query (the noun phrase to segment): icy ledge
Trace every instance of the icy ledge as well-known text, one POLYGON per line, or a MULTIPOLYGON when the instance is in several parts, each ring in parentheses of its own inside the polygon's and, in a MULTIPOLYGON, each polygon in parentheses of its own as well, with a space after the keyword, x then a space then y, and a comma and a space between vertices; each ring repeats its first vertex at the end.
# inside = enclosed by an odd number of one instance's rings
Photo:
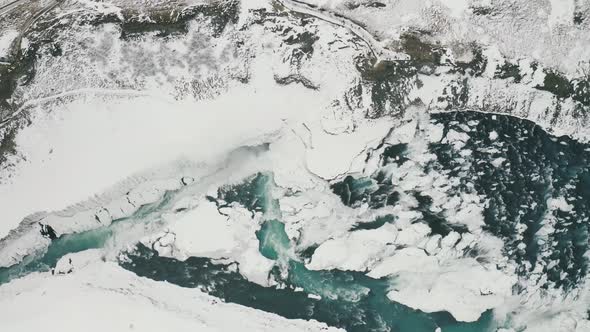
POLYGON ((184 261, 190 257, 206 257, 223 262, 238 262, 240 269, 240 273, 250 281, 266 287, 273 285, 268 276, 275 262, 265 257, 259 252, 259 242, 256 236, 255 232, 260 229, 260 214, 253 215, 246 209, 236 205, 218 208, 215 203, 197 197, 190 200, 179 202, 176 207, 191 209, 186 213, 174 218, 163 232, 143 238, 142 243, 156 250, 160 256, 169 257, 184 261))
MULTIPOLYGON (((125 194, 118 196, 112 193, 106 194, 101 198, 84 202, 55 213, 40 213, 27 217, 16 229, 11 231, 8 236, 0 240, 0 267, 9 267, 22 261, 26 256, 46 250, 52 239, 67 234, 77 233, 108 226, 115 220, 131 216, 143 205, 155 202, 162 198, 166 191, 177 190, 193 181, 192 177, 181 177, 140 182, 135 178, 131 183, 139 183, 125 194), (107 201, 108 196, 116 197, 107 201), (100 205, 96 203, 104 203, 100 205)), ((120 183, 119 187, 123 188, 127 186, 120 183)))

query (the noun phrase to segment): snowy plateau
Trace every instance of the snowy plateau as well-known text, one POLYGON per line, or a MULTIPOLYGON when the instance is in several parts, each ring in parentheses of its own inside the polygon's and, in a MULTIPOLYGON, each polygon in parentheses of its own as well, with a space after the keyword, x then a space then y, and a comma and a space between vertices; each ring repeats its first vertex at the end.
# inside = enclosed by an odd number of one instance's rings
POLYGON ((590 332, 590 0, 0 0, 0 331, 217 331, 590 332))

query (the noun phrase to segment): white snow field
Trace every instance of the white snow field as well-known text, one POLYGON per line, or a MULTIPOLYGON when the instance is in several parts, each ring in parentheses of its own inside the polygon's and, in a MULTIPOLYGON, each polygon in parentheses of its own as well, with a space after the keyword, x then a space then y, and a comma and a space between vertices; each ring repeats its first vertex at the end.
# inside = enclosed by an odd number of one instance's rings
MULTIPOLYGON (((431 168, 438 161, 430 146, 444 143, 465 162, 475 153, 497 149, 498 131, 485 132, 491 146, 468 149, 473 124, 465 123, 461 132, 433 122, 431 115, 455 111, 478 111, 534 121, 540 130, 580 142, 590 142, 588 101, 576 94, 589 75, 590 38, 588 22, 576 23, 578 13, 590 13, 590 2, 569 0, 526 1, 434 0, 367 1, 321 0, 172 1, 78 0, 56 3, 30 0, 14 3, 0 0, 0 78, 11 84, 0 85, 0 314, 0 330, 13 331, 332 331, 343 330, 315 320, 297 320, 222 300, 201 290, 141 277, 117 264, 140 243, 161 257, 182 263, 194 256, 237 267, 235 272, 255 286, 284 290, 288 264, 295 262, 308 273, 337 271, 362 276, 371 282, 386 282, 385 297, 424 318, 447 312, 455 325, 489 319, 492 331, 589 331, 590 290, 587 275, 572 288, 543 289, 547 271, 509 258, 508 242, 489 231, 484 217, 490 198, 477 192, 465 169, 454 169, 459 175, 431 168), (372 208, 367 201, 347 205, 333 188, 347 178, 366 179, 381 173, 397 191, 396 204, 372 208), (273 175, 267 194, 271 211, 261 211, 220 200, 218 187, 240 183, 258 171, 273 175), (68 253, 41 272, 26 264, 52 252, 56 240, 103 230, 113 233, 99 248, 68 253), (264 254, 259 234, 268 220, 279 220, 290 246, 275 260, 264 254), (440 64, 416 63, 404 43, 417 33, 422 47, 440 48, 440 64), (458 230, 439 235, 425 220, 415 193, 429 197, 429 208, 458 230), (384 165, 385 148, 405 145, 404 159, 384 165), (555 72, 570 86, 561 90, 546 84, 555 72), (205 9, 179 24, 155 20, 179 19, 201 5, 205 9), (372 227, 377 219, 393 215, 396 220, 372 227), (389 73, 391 64, 412 64, 411 76, 402 65, 389 73), (519 75, 501 76, 506 64, 519 75), (479 56, 485 58, 484 69, 476 75, 479 56), (306 256, 297 250, 313 248, 306 256), (396 96, 386 99, 383 90, 396 96), (523 274, 522 265, 533 272, 523 274)), ((557 232, 553 214, 570 213, 576 208, 566 196, 543 196, 547 207, 534 238, 542 249, 557 232)), ((507 167, 511 161, 499 156, 489 162, 496 169, 507 167)), ((526 225, 514 236, 523 251, 526 225)), ((323 296, 309 292, 307 298, 320 302, 323 296)))

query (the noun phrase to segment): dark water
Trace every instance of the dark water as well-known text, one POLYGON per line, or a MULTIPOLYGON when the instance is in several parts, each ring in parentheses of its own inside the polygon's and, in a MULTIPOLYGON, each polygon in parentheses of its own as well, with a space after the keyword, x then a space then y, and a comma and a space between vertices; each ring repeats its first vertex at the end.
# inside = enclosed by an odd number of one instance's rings
MULTIPOLYGON (((457 152, 450 148, 448 144, 432 144, 431 149, 438 157, 438 161, 443 169, 450 170, 450 175, 459 177, 463 186, 470 181, 474 183, 477 192, 490 200, 484 211, 486 229, 506 240, 508 250, 513 250, 512 258, 522 263, 529 262, 533 268, 540 261, 547 263, 552 260, 557 260, 558 264, 550 269, 545 268, 551 286, 571 288, 587 274, 588 260, 583 256, 588 248, 588 232, 590 212, 590 145, 582 144, 566 137, 553 137, 529 121, 502 116, 472 113, 448 113, 434 116, 434 121, 445 124, 445 130, 463 131, 458 124, 473 122, 465 148, 474 151, 464 163, 459 160, 457 152), (537 233, 548 214, 555 220, 555 233, 550 236, 544 248, 539 245, 537 233), (547 199, 562 197, 573 207, 571 212, 558 211, 548 212, 547 199), (525 250, 516 250, 518 243, 514 238, 517 224, 525 224, 528 228, 524 233, 525 250), (500 157, 507 159, 499 168, 491 164, 491 160, 500 157), (499 135, 493 142, 488 136, 493 130, 499 135), (541 249, 549 251, 549 257, 541 257, 541 249), (494 147, 498 151, 491 153, 486 151, 485 147, 494 147), (564 278, 559 277, 562 272, 568 273, 564 278)), ((522 273, 528 272, 523 268, 522 273)))
MULTIPOLYGON (((141 245, 120 264, 138 275, 161 281, 165 281, 185 287, 198 287, 212 295, 231 302, 278 314, 291 319, 313 319, 351 331, 385 331, 432 332, 439 326, 444 331, 492 331, 492 312, 486 312, 476 323, 458 323, 447 313, 426 314, 391 301, 385 296, 392 281, 372 279, 359 272, 327 271, 310 271, 300 262, 291 259, 286 263, 289 273, 287 279, 282 279, 279 266, 275 268, 272 274, 281 281, 282 287, 264 287, 248 281, 239 272, 239 266, 215 264, 209 259, 192 257, 183 262, 174 259, 158 256, 157 252, 141 245), (310 298, 307 294, 319 295, 322 299, 310 298), (294 287, 300 287, 303 291, 295 291, 294 287)), ((280 253, 288 250, 283 245, 289 246, 289 240, 284 232, 284 225, 274 219, 265 223, 258 236, 261 241, 261 251, 267 258, 280 259, 280 253)))
MULTIPOLYGON (((156 251, 141 245, 120 263, 123 267, 139 275, 160 281, 165 281, 185 287, 198 288, 227 301, 270 312, 292 319, 313 319, 351 331, 385 331, 432 332, 439 326, 446 332, 461 331, 492 331, 494 325, 491 312, 484 313, 478 322, 470 323, 458 323, 446 312, 428 314, 391 301, 385 296, 394 281, 386 279, 372 279, 359 272, 331 270, 327 271, 312 271, 307 269, 301 261, 290 253, 293 246, 285 231, 284 224, 275 219, 268 219, 257 233, 260 245, 259 249, 262 255, 278 262, 271 274, 281 287, 263 287, 247 280, 239 273, 239 266, 235 264, 227 265, 217 264, 206 258, 192 257, 184 261, 159 256, 156 251), (309 297, 310 293, 321 298, 309 297)), ((240 185, 221 187, 218 193, 222 203, 237 202, 256 211, 267 213, 276 208, 278 203, 267 198, 273 182, 271 174, 256 174, 240 185)), ((374 222, 380 224, 393 221, 394 217, 383 217, 374 222)))
MULTIPOLYGON (((438 157, 427 166, 426 173, 433 171, 445 174, 452 179, 459 179, 460 184, 449 191, 450 195, 462 191, 484 195, 487 201, 484 206, 485 229, 506 242, 506 254, 520 264, 520 274, 525 275, 533 269, 536 264, 558 261, 552 268, 544 267, 543 272, 547 274, 549 280, 544 286, 571 289, 588 273, 588 263, 584 255, 588 249, 590 208, 590 145, 580 143, 566 137, 554 137, 529 121, 506 116, 467 112, 454 112, 432 115, 432 122, 444 125, 444 135, 451 129, 469 136, 462 150, 472 150, 471 155, 463 156, 448 142, 431 143, 428 150, 438 157), (548 199, 563 197, 572 207, 571 211, 552 210, 547 206, 548 199), (556 231, 542 242, 538 233, 547 218, 554 220, 556 231), (518 225, 526 225, 522 241, 516 239, 518 225), (497 167, 491 162, 497 158, 504 158, 505 162, 497 167), (492 141, 490 134, 494 130, 498 137, 492 141), (526 245, 523 250, 516 247, 522 242, 526 245), (546 257, 541 252, 550 252, 546 257)), ((332 190, 341 197, 344 204, 354 207, 366 202, 373 208, 396 204, 400 194, 387 178, 384 171, 380 170, 368 178, 355 178, 351 176, 332 185, 332 190)), ((418 209, 435 234, 447 235, 450 231, 467 232, 466 226, 449 224, 442 215, 430 210, 431 198, 425 193, 411 192, 419 203, 418 209)), ((381 157, 383 167, 394 162, 400 165, 406 161, 407 145, 399 144, 385 148, 381 157)))
MULTIPOLYGON (((429 150, 438 157, 427 165, 425 172, 437 171, 460 181, 448 194, 463 190, 485 195, 487 201, 484 206, 485 229, 507 241, 506 254, 521 264, 521 273, 525 276, 534 265, 555 260, 557 264, 544 270, 548 277, 547 287, 571 288, 587 274, 588 263, 584 256, 588 246, 588 230, 590 195, 590 147, 566 138, 552 137, 530 122, 506 116, 462 112, 433 115, 431 121, 443 124, 445 133, 452 129, 467 134, 469 138, 463 148, 473 151, 469 156, 462 156, 449 143, 437 142, 429 144, 429 150), (545 243, 539 242, 538 232, 547 218, 552 218, 556 230, 545 243), (571 211, 550 211, 547 199, 562 197, 572 206, 571 211), (525 250, 519 250, 515 234, 522 223, 528 227, 524 234, 525 250), (492 161, 500 157, 507 159, 500 167, 493 166, 492 161), (494 130, 498 137, 492 140, 489 135, 494 130)), ((185 287, 197 287, 228 302, 236 303, 292 318, 313 319, 351 331, 386 331, 431 332, 440 326, 444 332, 463 331, 492 331, 496 327, 490 310, 475 323, 457 323, 447 312, 427 314, 388 300, 385 293, 395 280, 374 280, 359 272, 329 271, 310 271, 301 263, 304 253, 294 254, 294 245, 286 235, 278 213, 278 202, 268 195, 273 183, 271 174, 256 174, 240 185, 223 186, 218 191, 218 199, 208 197, 220 206, 238 203, 251 210, 271 215, 257 233, 261 254, 277 263, 271 274, 281 287, 263 287, 248 281, 239 272, 239 266, 215 264, 207 258, 192 257, 183 262, 159 256, 152 250, 141 245, 128 255, 129 259, 119 263, 126 269, 155 280, 164 280, 185 287)), ((53 241, 47 253, 39 257, 31 257, 18 266, 0 270, 0 283, 31 272, 48 270, 65 254, 91 248, 102 248, 118 231, 121 220, 107 228, 61 237, 53 241)), ((341 182, 332 184, 332 189, 346 205, 354 207, 366 202, 373 208, 398 204, 400 192, 380 169, 372 176, 363 178, 347 177, 341 182)), ((442 215, 430 209, 432 198, 422 192, 412 192, 418 203, 418 209, 434 233, 445 235, 451 231, 466 232, 466 227, 449 223, 442 215)), ((171 193, 163 201, 144 207, 126 221, 150 223, 157 219, 170 198, 171 193)), ((383 148, 381 167, 394 163, 400 165, 407 161, 407 145, 400 144, 383 148)), ((395 223, 396 215, 387 215, 371 222, 355 225, 351 231, 377 228, 387 223, 395 223)))

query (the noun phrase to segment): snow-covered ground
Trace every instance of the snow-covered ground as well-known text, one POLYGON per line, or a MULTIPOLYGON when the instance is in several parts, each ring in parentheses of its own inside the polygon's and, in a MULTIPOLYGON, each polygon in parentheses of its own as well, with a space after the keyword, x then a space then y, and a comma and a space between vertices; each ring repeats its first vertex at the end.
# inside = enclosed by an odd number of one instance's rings
MULTIPOLYGON (((521 57, 527 44, 515 46, 523 39, 538 35, 536 30, 525 36, 511 34, 505 42, 473 21, 472 8, 476 1, 459 1, 386 1, 386 8, 378 13, 374 6, 344 11, 345 1, 307 1, 354 19, 350 21, 285 0, 286 8, 318 16, 302 25, 300 16, 277 15, 262 25, 253 9, 274 10, 276 3, 262 1, 242 3, 239 22, 214 39, 205 25, 190 23, 186 35, 161 38, 148 34, 142 38, 123 40, 118 25, 83 26, 56 37, 63 46, 64 57, 42 57, 36 64, 37 74, 28 85, 17 88, 13 99, 22 103, 13 116, 26 115, 30 123, 17 132, 14 142, 18 153, 10 157, 11 166, 0 171, 0 268, 16 264, 32 253, 45 250, 51 241, 41 235, 38 223, 51 227, 57 236, 109 226, 112 221, 133 215, 141 205, 157 202, 168 191, 188 190, 175 204, 174 212, 162 215, 163 225, 143 228, 104 251, 91 251, 64 257, 55 268, 56 274, 33 274, 0 287, 0 327, 10 330, 29 331, 53 324, 67 312, 68 318, 59 324, 61 330, 178 330, 313 331, 327 328, 315 322, 291 321, 270 314, 221 302, 203 293, 137 277, 109 262, 115 253, 141 240, 163 255, 181 260, 196 256, 238 263, 245 278, 266 287, 274 283, 267 277, 274 263, 260 254, 255 232, 260 229, 261 217, 239 206, 220 208, 203 197, 220 185, 261 170, 272 170, 285 229, 290 239, 302 248, 318 245, 305 267, 314 270, 338 269, 364 272, 372 278, 396 277, 389 299, 426 312, 447 311, 460 321, 475 321, 488 309, 500 310, 516 302, 527 307, 511 294, 517 279, 514 269, 502 254, 503 242, 482 230, 484 199, 469 191, 447 192, 455 183, 446 174, 424 171, 435 156, 427 152, 428 143, 444 141, 461 151, 467 135, 429 123, 426 108, 437 109, 438 97, 456 76, 449 67, 434 76, 420 74, 421 86, 409 92, 423 103, 403 114, 371 120, 364 118, 371 106, 370 91, 363 90, 354 59, 367 55, 367 46, 378 49, 382 60, 400 56, 396 51, 384 51, 398 36, 401 24, 443 24, 435 38, 451 44, 471 33, 485 41, 491 71, 471 80, 472 106, 485 103, 490 95, 508 100, 517 95, 529 96, 526 107, 515 107, 512 115, 528 118, 557 133, 588 139, 588 130, 574 116, 573 108, 566 109, 556 123, 546 111, 555 99, 549 92, 531 90, 545 78, 540 71, 532 71, 530 58, 520 62, 525 77, 520 85, 493 82, 495 68, 507 57, 521 57), (378 149, 400 143, 409 144, 408 162, 387 168, 392 183, 401 189, 400 204, 375 211, 364 205, 356 208, 346 207, 328 186, 348 173, 369 176, 378 169, 378 149), (433 206, 453 224, 466 226, 465 234, 434 235, 415 210, 416 200, 406 193, 416 190, 429 194, 433 206), (263 157, 250 163, 243 157, 228 161, 226 156, 240 147, 257 147, 270 144, 263 157), (390 214, 397 216, 396 223, 369 230, 350 231, 353 225, 390 214), (485 250, 485 264, 464 255, 465 251, 477 245, 485 250), (316 37, 310 52, 291 42, 309 34, 316 37), (349 97, 353 86, 360 86, 359 100, 349 97), (285 84, 277 82, 295 77, 301 80, 285 84), (368 23, 361 31, 353 20, 368 23)), ((552 1, 550 14, 540 10, 535 14, 550 25, 531 57, 548 66, 555 65, 570 74, 577 68, 571 62, 587 55, 588 38, 570 25, 572 10, 569 0, 563 7, 552 1), (550 40, 559 29, 572 35, 559 41, 550 40), (547 59, 562 54, 563 64, 554 64, 547 59)), ((561 312, 549 323, 583 331, 578 301, 561 312)), ((61 13, 64 18, 76 11, 94 10, 118 13, 115 9, 86 1, 61 13)), ((16 36, 12 30, 0 34, 0 58, 16 36)), ((551 209, 569 209, 564 200, 551 200, 551 209)), ((511 18, 500 17, 492 23, 497 25, 511 18)), ((539 9, 532 4, 521 10, 539 9)), ((519 316, 528 322, 530 314, 519 316)))
MULTIPOLYGON (((29 98, 19 110, 31 116, 32 124, 19 131, 14 140, 19 154, 9 157, 13 165, 0 173, 0 202, 11 202, 3 207, 0 237, 5 237, 26 217, 26 223, 42 222, 55 228, 57 235, 99 227, 95 215, 107 209, 110 220, 127 216, 145 201, 132 202, 135 208, 124 207, 127 193, 141 183, 155 180, 170 181, 178 185, 182 177, 199 165, 217 165, 231 149, 245 145, 255 145, 270 142, 295 128, 317 138, 306 149, 309 165, 316 165, 318 175, 329 178, 348 171, 346 159, 361 152, 365 145, 380 138, 388 127, 386 119, 379 124, 360 123, 356 132, 342 136, 357 147, 347 147, 325 133, 321 120, 330 116, 330 104, 335 93, 342 92, 351 77, 341 61, 330 61, 330 56, 345 60, 352 51, 313 59, 317 63, 312 78, 325 89, 323 94, 296 84, 283 86, 275 83, 276 73, 286 68, 282 56, 266 46, 280 43, 275 36, 262 34, 256 27, 244 37, 257 41, 250 47, 259 54, 253 61, 247 59, 251 77, 247 85, 231 83, 223 94, 212 99, 175 98, 175 85, 166 80, 160 81, 158 74, 144 77, 145 88, 141 90, 104 89, 98 77, 121 70, 121 79, 128 79, 120 63, 113 61, 102 68, 89 64, 68 82, 62 79, 71 70, 91 59, 93 52, 104 51, 102 42, 118 43, 106 50, 116 57, 126 52, 136 52, 142 48, 155 49, 158 56, 169 47, 188 53, 192 35, 164 40, 165 46, 158 47, 159 40, 123 42, 112 37, 117 31, 108 25, 89 32, 85 26, 78 33, 79 38, 99 38, 90 49, 74 49, 59 60, 41 60, 32 87, 22 92, 29 98), (332 164, 321 164, 317 159, 330 153, 332 164), (62 220, 77 220, 70 228, 62 220), (75 85, 76 89, 64 90, 75 85)), ((27 225, 25 234, 20 231, 12 237, 29 237, 27 243, 12 241, 4 251, 2 266, 14 264, 31 251, 22 248, 30 245, 32 235, 39 244, 43 239, 28 232, 32 226, 27 225)), ((347 31, 337 26, 335 30, 319 31, 328 38, 341 38, 347 31)), ((186 65, 174 68, 165 67, 166 72, 185 78, 186 65)), ((158 190, 160 194, 173 187, 155 189, 148 184, 138 192, 158 190)), ((191 27, 197 35, 199 27, 193 23, 191 27)), ((332 48, 327 39, 321 47, 332 48)), ((225 46, 218 46, 222 55, 225 46)), ((328 28, 328 23, 318 23, 328 28)))
POLYGON ((435 0, 431 1, 397 0, 368 1, 324 0, 303 0, 297 2, 312 4, 340 14, 350 19, 361 23, 379 39, 381 43, 392 47, 404 31, 425 31, 443 44, 454 45, 458 49, 472 41, 499 48, 504 55, 511 59, 528 58, 549 67, 558 68, 569 74, 577 73, 581 61, 587 61, 590 52, 587 47, 590 38, 587 33, 588 21, 576 24, 574 18, 575 13, 587 13, 589 6, 588 1, 562 0, 552 0, 532 2, 524 0, 515 1, 511 0, 494 1, 486 0, 435 0), (374 3, 382 4, 375 7, 374 3))
MULTIPOLYGON (((482 231, 483 219, 478 195, 464 193, 450 198, 448 192, 453 181, 442 174, 426 174, 423 167, 435 157, 425 150, 428 143, 444 140, 462 147, 464 137, 450 131, 443 138, 442 131, 435 125, 431 125, 422 133, 418 132, 418 119, 412 119, 404 125, 393 130, 386 140, 392 144, 409 143, 411 148, 406 156, 409 160, 399 167, 395 166, 389 171, 392 181, 402 193, 401 198, 394 208, 386 207, 380 211, 372 211, 362 207, 353 211, 311 190, 295 196, 281 199, 281 206, 289 235, 299 238, 301 245, 319 244, 307 267, 313 270, 329 270, 334 269, 367 272, 368 276, 375 278, 395 276, 395 287, 388 295, 393 300, 427 312, 448 311, 459 321, 476 321, 485 310, 502 306, 512 299, 512 287, 517 283, 517 276, 509 269, 498 269, 507 262, 501 252, 503 245, 502 241, 482 231), (405 194, 420 190, 428 193, 437 209, 445 212, 450 222, 466 225, 471 232, 462 235, 453 231, 444 237, 432 234, 429 226, 421 221, 422 215, 414 210, 416 201, 405 194), (376 229, 347 232, 357 220, 370 220, 385 213, 397 216, 394 224, 387 223, 376 229), (482 264, 464 256, 464 252, 478 245, 481 249, 486 248, 488 264, 482 264)), ((375 170, 365 169, 368 175, 375 170)))
POLYGON ((10 31, 4 31, 0 36, 0 58, 6 58, 11 47, 12 43, 18 35, 18 31, 12 30, 8 30, 10 31))
POLYGON ((91 251, 64 257, 58 264, 59 269, 54 276, 49 273, 33 274, 0 287, 0 309, 3 318, 0 324, 3 330, 17 331, 21 332, 43 330, 80 331, 161 331, 165 330, 184 331, 232 331, 236 330, 257 332, 262 331, 338 331, 321 323, 302 320, 289 320, 276 315, 233 304, 225 303, 196 289, 189 289, 162 282, 158 282, 143 278, 123 269, 114 263, 101 261, 100 252, 91 251))
POLYGON ((269 286, 273 283, 269 278, 270 271, 274 265, 273 261, 266 258, 259 252, 259 242, 254 233, 260 229, 260 224, 257 220, 253 220, 250 212, 242 207, 226 208, 218 209, 215 203, 202 199, 190 205, 194 205, 190 211, 170 224, 164 232, 153 235, 142 241, 146 244, 156 249, 161 256, 168 256, 181 260, 185 260, 189 257, 206 257, 221 261, 235 262, 239 264, 241 274, 249 280, 264 286, 269 286))

